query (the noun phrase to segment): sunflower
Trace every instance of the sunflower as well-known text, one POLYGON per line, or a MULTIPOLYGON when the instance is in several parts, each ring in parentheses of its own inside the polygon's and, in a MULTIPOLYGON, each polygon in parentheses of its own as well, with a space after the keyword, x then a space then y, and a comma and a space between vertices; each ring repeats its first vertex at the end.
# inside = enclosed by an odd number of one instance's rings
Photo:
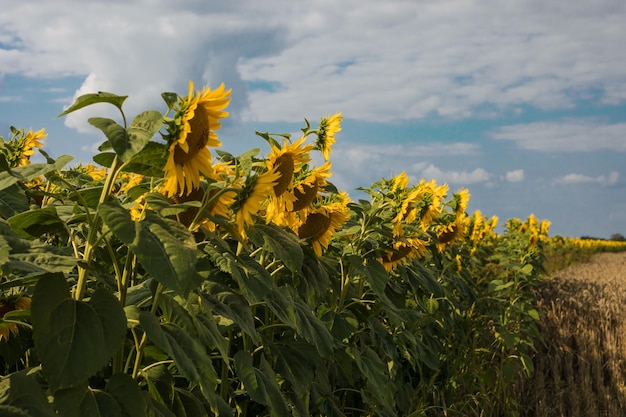
POLYGON ((331 152, 331 148, 335 141, 335 134, 341 130, 341 122, 343 118, 341 111, 333 115, 321 119, 317 133, 317 139, 315 149, 321 151, 325 160, 328 160, 331 152))
POLYGON ((297 183, 293 188, 292 192, 293 198, 293 203, 291 207, 289 207, 289 211, 299 211, 309 207, 313 204, 314 200, 318 194, 319 190, 328 185, 327 178, 333 175, 330 173, 331 163, 327 162, 320 167, 313 168, 312 170, 306 172, 302 178, 299 178, 297 183))
POLYGON ((254 222, 252 216, 260 211, 274 195, 274 188, 280 177, 278 172, 271 170, 258 175, 248 177, 246 183, 230 208, 235 212, 236 223, 240 234, 244 240, 246 237, 245 228, 254 222))
POLYGON ((176 111, 175 118, 167 127, 169 148, 167 161, 164 168, 165 173, 162 191, 168 196, 177 195, 181 196, 199 187, 200 175, 210 176, 212 172, 212 156, 208 148, 210 146, 216 147, 221 145, 215 132, 221 127, 220 120, 228 116, 228 112, 222 111, 230 102, 230 90, 224 90, 224 84, 212 91, 207 86, 200 92, 193 92, 193 84, 190 80, 188 97, 179 99, 175 107, 176 111))
POLYGON ((43 146, 41 140, 45 139, 47 135, 44 128, 34 133, 30 128, 27 134, 23 136, 23 130, 17 131, 20 135, 14 139, 12 148, 16 152, 15 157, 16 158, 15 165, 17 167, 28 165, 30 164, 30 157, 35 154, 34 148, 42 148, 43 146))
MULTIPOLYGON (((6 299, 0 300, 0 318, 3 318, 8 312, 19 310, 29 310, 31 305, 31 298, 24 296, 19 296, 16 298, 12 297, 6 299)), ((16 324, 12 323, 6 323, 0 322, 0 341, 4 340, 8 340, 9 337, 18 333, 18 328, 16 324)))
POLYGON ((321 256, 322 250, 327 248, 332 236, 349 218, 349 208, 348 210, 349 197, 345 192, 341 192, 334 197, 335 201, 310 210, 297 227, 296 233, 300 239, 305 239, 309 241, 316 255, 321 256))
POLYGON ((88 175, 92 178, 93 182, 98 182, 106 177, 107 173, 107 169, 104 167, 99 167, 93 164, 86 164, 82 166, 82 171, 88 175))
POLYGON ((388 272, 392 271, 400 265, 403 265, 416 258, 424 255, 427 250, 427 242, 424 241, 416 237, 411 237, 407 238, 403 237, 394 242, 392 246, 392 250, 386 251, 382 257, 378 259, 388 272))
POLYGON ((470 218, 464 213, 457 215, 454 221, 446 225, 442 226, 437 234, 438 241, 437 248, 441 252, 445 246, 450 244, 461 237, 465 235, 465 232, 470 222, 470 218))
MULTIPOLYGON (((404 233, 402 228, 403 224, 412 224, 419 219, 422 230, 426 230, 431 222, 438 216, 441 211, 441 203, 448 190, 447 185, 437 186, 434 179, 426 183, 422 178, 419 184, 412 188, 401 203, 400 208, 396 216, 392 221, 394 227, 393 232, 394 236, 400 236, 404 233)), ((404 183, 401 177, 397 177, 400 184, 404 183)))
POLYGON ((286 139, 282 148, 273 146, 270 154, 268 155, 267 166, 269 170, 275 170, 280 176, 274 188, 274 192, 277 197, 281 196, 290 186, 295 172, 299 172, 310 160, 309 152, 314 148, 312 144, 302 145, 306 139, 306 136, 303 136, 297 141, 289 145, 286 139))

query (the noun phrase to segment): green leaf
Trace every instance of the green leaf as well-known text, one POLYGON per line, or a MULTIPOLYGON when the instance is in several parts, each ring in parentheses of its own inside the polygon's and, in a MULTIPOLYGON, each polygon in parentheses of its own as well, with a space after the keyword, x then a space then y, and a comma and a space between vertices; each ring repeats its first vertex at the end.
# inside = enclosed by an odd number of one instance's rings
POLYGON ((173 216, 184 212, 193 207, 201 207, 202 203, 199 201, 191 201, 180 204, 175 204, 165 196, 159 193, 148 193, 145 197, 146 204, 162 216, 164 217, 173 216))
POLYGON ((141 113, 134 118, 127 130, 128 135, 130 139, 132 149, 137 151, 127 156, 131 157, 143 149, 150 140, 159 130, 163 124, 163 116, 159 111, 153 110, 149 110, 141 113))
POLYGON ((143 149, 131 158, 131 160, 124 164, 122 171, 127 172, 131 172, 150 177, 163 177, 163 168, 167 161, 167 149, 166 145, 157 142, 149 141, 143 149))
POLYGON ((31 252, 11 254, 6 265, 9 270, 31 273, 63 272, 70 273, 74 269, 78 262, 77 258, 70 256, 59 255, 54 253, 44 252, 38 252, 33 249, 31 252))
POLYGON ((146 271, 164 285, 181 295, 186 296, 192 284, 197 260, 195 242, 192 233, 178 222, 161 217, 149 210, 146 214, 146 218, 140 222, 133 222, 130 217, 130 213, 116 201, 102 203, 99 208, 99 212, 104 222, 112 231, 117 238, 128 246, 137 256, 138 260, 146 271))
POLYGON ((113 161, 115 158, 116 154, 112 152, 102 152, 92 157, 93 161, 102 166, 109 168, 112 166, 113 161))
POLYGON ((113 397, 121 407, 124 417, 147 417, 147 405, 142 391, 135 380, 129 375, 125 373, 116 373, 109 379, 104 390, 113 397))
POLYGON ((72 387, 59 390, 55 392, 54 405, 63 417, 82 417, 86 416, 99 417, 122 417, 122 411, 120 406, 110 394, 100 390, 93 390, 86 386, 80 387, 72 387))
POLYGON ((216 296, 200 292, 199 297, 202 305, 207 312, 226 318, 234 323, 254 341, 258 341, 259 337, 256 330, 254 319, 250 306, 243 297, 235 293, 223 291, 217 294, 216 296))
POLYGON ((100 92, 96 93, 92 93, 83 95, 78 97, 72 105, 63 112, 56 117, 61 117, 78 110, 93 104, 102 103, 108 103, 112 104, 117 107, 121 112, 123 103, 128 96, 119 96, 111 93, 105 92, 100 92))
POLYGON ((261 363, 262 369, 253 367, 252 357, 248 351, 240 350, 235 355, 235 365, 238 375, 251 399, 259 403, 270 407, 270 415, 277 417, 285 416, 290 414, 287 404, 284 397, 281 392, 276 380, 276 376, 267 362, 262 358, 261 363))
POLYGON ((212 365, 210 358, 201 344, 178 326, 172 323, 160 324, 159 319, 151 313, 147 312, 142 312, 139 317, 141 325, 150 339, 154 344, 165 352, 174 360, 180 374, 192 382, 199 383, 206 398, 210 401, 213 399, 213 395, 217 382, 217 375, 212 365))
POLYGON ((125 128, 113 120, 106 118, 94 117, 87 119, 89 123, 103 132, 109 141, 113 149, 120 158, 124 163, 128 158, 133 152, 130 142, 129 136, 125 128))
POLYGON ((69 195, 70 200, 74 201, 82 205, 84 201, 87 206, 92 209, 97 209, 102 192, 104 186, 97 186, 95 187, 91 187, 83 188, 77 191, 72 191, 69 195))
POLYGON ((19 181, 26 182, 30 182, 35 178, 44 175, 44 176, 54 171, 60 170, 63 167, 73 159, 73 157, 68 155, 62 155, 52 164, 41 163, 31 164, 13 169, 9 172, 5 171, 0 173, 0 190, 3 190, 15 184, 19 181))
POLYGON ((168 107, 168 108, 172 108, 174 104, 175 104, 179 97, 177 93, 173 92, 163 92, 161 95, 163 99, 168 107))
POLYGON ((258 223, 248 229, 248 235, 253 242, 258 246, 263 246, 263 248, 272 252, 291 272, 296 273, 300 272, 303 262, 304 256, 303 251, 296 236, 292 233, 290 233, 276 225, 258 223))
POLYGON ((16 184, 0 191, 0 217, 8 218, 29 209, 29 201, 26 195, 26 192, 16 184))
MULTIPOLYGON (((38 375, 29 369, 13 373, 5 377, 0 380, 0 404, 7 406, 11 406, 22 411, 27 416, 55 417, 56 415, 49 403, 45 393, 37 380, 38 375)), ((9 416, 13 414, 5 414, 5 409, 0 407, 0 415, 5 416, 9 416)), ((16 416, 22 414, 15 414, 16 416)))
POLYGON ((55 389, 71 387, 93 375, 107 363, 121 342, 126 332, 126 321, 123 311, 116 298, 106 290, 100 288, 95 291, 89 303, 70 299, 69 289, 63 274, 49 274, 40 279, 35 287, 31 309, 31 316, 35 345, 45 374, 51 386, 55 389))
POLYGON ((60 219, 54 206, 49 206, 42 209, 37 209, 31 210, 15 215, 7 220, 12 229, 19 235, 24 238, 32 240, 37 238, 46 233, 57 234, 60 232, 65 232, 65 223, 60 219))

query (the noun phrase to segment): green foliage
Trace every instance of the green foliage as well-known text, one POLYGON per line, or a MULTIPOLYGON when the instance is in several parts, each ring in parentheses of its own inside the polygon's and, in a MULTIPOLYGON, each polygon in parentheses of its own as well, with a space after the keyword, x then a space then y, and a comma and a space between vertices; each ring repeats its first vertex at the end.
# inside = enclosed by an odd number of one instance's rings
MULTIPOLYGON (((155 111, 142 112, 127 126, 122 104, 127 97, 100 93, 81 96, 62 116, 95 103, 110 103, 120 110, 123 122, 102 118, 88 120, 107 137, 93 161, 108 169, 100 177, 96 168, 63 169, 71 157, 18 167, 4 157, 0 174, 0 284, 2 311, 0 413, 11 416, 100 415, 137 417, 158 416, 357 416, 516 415, 516 382, 532 373, 538 314, 532 305, 532 290, 542 276, 544 242, 538 238, 533 224, 512 223, 504 234, 475 237, 479 217, 468 220, 461 192, 446 203, 443 188, 421 183, 405 191, 400 180, 384 180, 367 189, 371 199, 343 204, 341 195, 322 177, 312 184, 320 189, 318 198, 307 208, 334 226, 301 240, 296 230, 305 217, 291 223, 266 220, 263 209, 249 212, 253 224, 238 222, 240 213, 226 212, 223 206, 241 208, 256 179, 268 172, 269 161, 258 158, 258 148, 236 157, 224 151, 217 152, 222 171, 204 175, 196 194, 168 196, 161 190, 170 145, 152 140, 165 123, 170 129, 182 120, 180 111, 173 120, 155 111), (315 242, 330 229, 331 239, 315 242)), ((289 135, 258 134, 275 147, 289 135)), ((287 220, 306 215, 284 207, 277 209, 287 220)), ((163 93, 170 111, 178 105, 176 93, 163 93)), ((303 135, 314 134, 308 123, 303 135)), ((298 176, 311 168, 302 164, 298 176)))

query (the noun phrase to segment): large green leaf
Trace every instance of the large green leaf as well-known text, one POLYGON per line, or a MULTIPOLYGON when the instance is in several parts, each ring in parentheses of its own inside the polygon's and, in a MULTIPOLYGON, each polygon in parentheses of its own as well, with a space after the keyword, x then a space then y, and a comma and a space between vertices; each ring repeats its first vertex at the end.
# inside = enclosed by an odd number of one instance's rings
POLYGON ((126 161, 131 155, 133 151, 128 133, 124 127, 120 125, 112 119, 97 117, 87 119, 89 123, 103 132, 109 141, 113 149, 122 161, 126 161))
POLYGON ((130 213, 115 201, 102 203, 99 207, 99 212, 104 222, 119 240, 126 244, 137 256, 138 260, 146 271, 165 286, 184 296, 190 291, 193 280, 197 258, 196 254, 195 241, 192 234, 178 222, 161 217, 149 210, 146 214, 146 218, 140 222, 133 222, 130 217, 130 213))
POLYGON ((135 380, 129 375, 125 373, 116 373, 109 379, 104 390, 108 393, 117 401, 121 408, 125 417, 147 417, 147 405, 142 391, 135 380))
POLYGON ((74 269, 78 262, 78 258, 42 251, 37 251, 34 249, 29 253, 18 253, 9 255, 9 261, 5 264, 7 268, 13 271, 19 271, 29 273, 62 272, 69 273, 74 269))
POLYGON ((117 107, 121 111, 123 103, 128 96, 119 96, 111 93, 105 92, 100 92, 96 93, 92 93, 79 96, 72 105, 56 117, 61 117, 90 105, 100 103, 108 103, 112 104, 117 107))
POLYGON ((163 124, 163 116, 159 111, 153 110, 149 110, 141 113, 134 118, 127 130, 130 142, 131 153, 127 152, 126 155, 129 159, 143 149, 150 140, 159 130, 163 124))
POLYGON ((267 362, 261 359, 261 369, 253 367, 253 359, 249 352, 240 349, 235 355, 235 366, 239 377, 246 391, 252 400, 270 407, 270 415, 277 417, 285 416, 290 414, 286 401, 277 382, 276 376, 267 362))
POLYGON ((30 182, 35 178, 44 175, 46 175, 54 171, 59 170, 73 159, 73 157, 68 155, 62 155, 52 163, 37 163, 11 169, 11 171, 6 171, 0 172, 0 190, 3 190, 15 184, 19 181, 26 182, 30 182))
POLYGON ((141 325, 151 341, 158 347, 169 355, 174 361, 180 374, 192 382, 198 383, 201 387, 205 398, 210 402, 214 402, 215 395, 215 388, 217 385, 217 375, 212 365, 211 360, 203 345, 178 326, 171 323, 161 324, 156 316, 148 312, 142 312, 139 317, 141 325))
POLYGON ((208 313, 223 317, 235 324, 254 341, 258 341, 259 336, 256 330, 254 317, 250 306, 242 296, 228 291, 222 291, 216 294, 199 293, 201 304, 208 313))
POLYGON ((146 145, 141 151, 134 155, 132 159, 123 165, 123 172, 131 172, 147 176, 158 177, 163 177, 163 168, 167 161, 167 149, 166 145, 158 142, 150 141, 146 145))
POLYGON ((296 273, 300 272, 303 262, 304 257, 302 248, 299 243, 297 237, 293 234, 273 224, 264 225, 266 224, 259 223, 249 228, 247 232, 250 239, 258 246, 262 246, 267 250, 271 251, 291 272, 296 273))
POLYGON ((116 298, 108 290, 97 288, 88 304, 70 298, 69 288, 63 274, 55 273, 42 277, 35 287, 31 309, 31 315, 35 345, 45 374, 50 385, 55 389, 71 387, 93 375, 105 365, 119 346, 126 332, 126 321, 124 313, 116 298))
POLYGON ((55 234, 65 231, 66 224, 60 219, 54 206, 49 206, 44 208, 31 210, 17 214, 7 220, 12 229, 19 235, 24 238, 33 240, 46 233, 55 234))
POLYGON ((29 201, 24 190, 15 184, 5 189, 0 190, 0 217, 8 218, 29 209, 29 201))
MULTIPOLYGON (((49 403, 44 391, 37 380, 38 375, 27 368, 27 370, 16 372, 0 379, 0 404, 7 406, 11 406, 24 412, 26 416, 54 417, 56 415, 49 403)), ((5 410, 0 407, 0 415, 5 416, 9 416, 12 414, 5 414, 5 410)))
POLYGON ((110 394, 104 391, 91 389, 85 385, 81 387, 72 387, 59 390, 55 392, 54 405, 63 417, 82 417, 86 416, 95 417, 123 417, 121 407, 110 394))

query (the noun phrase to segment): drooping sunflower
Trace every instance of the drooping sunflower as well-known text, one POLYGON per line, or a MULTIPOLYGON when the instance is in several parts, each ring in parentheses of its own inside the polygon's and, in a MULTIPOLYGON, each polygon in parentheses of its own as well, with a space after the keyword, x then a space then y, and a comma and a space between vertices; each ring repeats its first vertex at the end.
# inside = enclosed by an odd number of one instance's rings
POLYGON ((396 215, 392 222, 394 226, 393 232, 394 236, 401 236, 403 232, 402 228, 404 224, 412 224, 419 220, 422 229, 426 230, 432 221, 438 216, 441 211, 441 203, 446 194, 448 189, 447 185, 437 186, 434 180, 427 182, 422 179, 419 184, 410 189, 404 198, 396 215))
POLYGON ((281 196, 291 185, 294 174, 300 171, 304 165, 308 164, 310 160, 309 152, 314 148, 312 144, 303 145, 307 136, 302 136, 299 140, 289 145, 286 139, 282 147, 278 147, 272 146, 272 150, 268 156, 267 164, 268 170, 275 170, 280 176, 274 188, 274 192, 277 197, 281 196))
POLYGON ((437 234, 438 241, 437 246, 438 250, 441 252, 446 245, 450 245, 455 241, 464 236, 467 228, 470 222, 470 218, 464 213, 462 213, 457 215, 451 223, 441 226, 437 234))
POLYGON ((319 191, 329 184, 326 179, 333 175, 330 171, 331 163, 327 161, 320 167, 316 167, 308 171, 300 178, 294 186, 292 191, 293 199, 293 205, 287 209, 293 212, 303 210, 311 206, 317 196, 319 191))
MULTIPOLYGON (((30 310, 31 302, 31 298, 24 296, 18 296, 17 298, 11 297, 0 300, 0 318, 3 318, 8 312, 19 310, 30 310)), ((16 324, 10 323, 0 323, 0 341, 4 340, 8 340, 9 337, 18 333, 18 328, 16 324)))
POLYGON ((346 192, 341 192, 333 197, 336 201, 331 202, 312 209, 307 214, 296 227, 295 231, 300 239, 305 239, 309 241, 316 255, 321 256, 322 250, 327 248, 333 235, 349 218, 349 213, 348 204, 350 200, 346 192))
POLYGON ((254 223, 253 216, 265 207, 268 202, 274 195, 274 188, 280 177, 280 174, 272 170, 260 174, 249 176, 230 209, 235 213, 235 219, 241 238, 246 239, 246 227, 254 223))
POLYGON ((201 175, 208 176, 212 174, 212 156, 208 148, 220 146, 221 142, 217 138, 216 132, 221 126, 220 119, 227 117, 229 112, 223 111, 229 104, 231 90, 224 90, 223 84, 215 90, 205 87, 202 91, 194 92, 193 87, 193 82, 189 82, 189 95, 185 98, 180 98, 175 107, 176 112, 173 122, 168 125, 168 157, 164 170, 164 182, 161 190, 168 196, 176 195, 181 196, 191 191, 199 186, 201 175))
POLYGON ((423 256, 427 250, 427 242, 416 237, 402 237, 392 243, 392 250, 386 251, 378 260, 385 268, 389 272, 395 269, 400 265, 403 265, 418 257, 423 256))
POLYGON ((5 156, 11 168, 19 167, 29 165, 31 156, 35 153, 35 148, 42 148, 44 143, 40 142, 47 137, 44 128, 34 133, 31 128, 26 134, 23 129, 17 129, 11 125, 12 138, 6 143, 0 138, 0 150, 4 149, 5 156))
POLYGON ((341 130, 341 122, 343 117, 341 112, 337 112, 331 116, 325 117, 320 120, 315 148, 321 152, 325 160, 328 160, 331 152, 331 148, 335 141, 335 134, 341 130))

